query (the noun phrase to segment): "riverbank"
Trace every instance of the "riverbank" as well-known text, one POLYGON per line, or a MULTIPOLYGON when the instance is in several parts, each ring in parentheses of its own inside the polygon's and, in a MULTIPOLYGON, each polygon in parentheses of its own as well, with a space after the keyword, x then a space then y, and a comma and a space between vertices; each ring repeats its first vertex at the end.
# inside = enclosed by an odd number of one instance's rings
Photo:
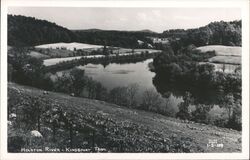
POLYGON ((135 49, 134 53, 121 53, 117 54, 103 55, 95 55, 79 56, 69 57, 59 58, 55 58, 45 59, 43 62, 44 65, 46 66, 50 66, 58 64, 58 63, 72 61, 82 59, 97 59, 95 60, 102 59, 115 59, 132 57, 136 58, 138 56, 142 57, 152 55, 154 55, 161 52, 162 51, 157 50, 143 49, 135 49))
POLYGON ((155 70, 155 66, 154 68, 153 62, 149 62, 151 63, 148 63, 148 67, 151 72, 154 72, 155 70))

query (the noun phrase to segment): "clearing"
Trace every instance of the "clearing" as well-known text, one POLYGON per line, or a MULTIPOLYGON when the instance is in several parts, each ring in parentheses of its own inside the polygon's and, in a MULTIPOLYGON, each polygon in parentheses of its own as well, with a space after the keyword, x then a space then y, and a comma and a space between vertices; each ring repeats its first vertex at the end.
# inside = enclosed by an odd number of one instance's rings
MULTIPOLYGON (((240 67, 241 63, 242 48, 238 46, 232 46, 214 45, 207 45, 209 46, 204 46, 196 48, 196 49, 201 51, 203 53, 214 51, 216 55, 217 56, 212 57, 206 62, 205 63, 213 64, 215 66, 215 70, 217 71, 221 71, 229 73, 234 73, 236 68, 240 67)), ((205 62, 201 62, 201 64, 203 63, 205 62)))
POLYGON ((46 44, 35 46, 37 48, 45 48, 60 49, 65 49, 70 50, 72 51, 76 49, 76 50, 81 49, 89 49, 93 48, 97 49, 99 48, 103 48, 103 46, 101 45, 96 45, 81 43, 74 42, 72 43, 64 43, 62 42, 60 43, 46 44))
POLYGON ((204 46, 196 48, 196 49, 201 51, 202 52, 215 51, 216 55, 219 56, 241 56, 242 51, 241 47, 235 46, 231 46, 215 45, 207 45, 209 46, 204 46))

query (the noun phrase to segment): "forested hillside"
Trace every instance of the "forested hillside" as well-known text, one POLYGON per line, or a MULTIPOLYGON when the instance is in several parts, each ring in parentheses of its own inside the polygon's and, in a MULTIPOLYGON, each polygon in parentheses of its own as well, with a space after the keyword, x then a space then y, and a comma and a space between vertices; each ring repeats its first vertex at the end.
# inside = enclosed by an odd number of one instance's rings
POLYGON ((170 37, 174 39, 178 38, 180 39, 179 43, 182 43, 179 45, 186 46, 192 44, 196 46, 213 45, 215 44, 220 45, 237 46, 241 46, 242 42, 241 41, 241 37, 242 33, 241 32, 242 28, 241 23, 241 19, 240 21, 224 22, 225 21, 215 22, 209 23, 209 24, 203 27, 198 28, 194 29, 190 29, 186 30, 182 29, 168 30, 163 32, 162 36, 165 37, 170 37))
POLYGON ((8 45, 13 46, 30 46, 42 44, 46 43, 67 42, 71 42, 76 40, 77 38, 74 33, 73 33, 69 30, 54 23, 49 22, 45 20, 39 20, 35 18, 31 17, 19 16, 8 15, 8 45))

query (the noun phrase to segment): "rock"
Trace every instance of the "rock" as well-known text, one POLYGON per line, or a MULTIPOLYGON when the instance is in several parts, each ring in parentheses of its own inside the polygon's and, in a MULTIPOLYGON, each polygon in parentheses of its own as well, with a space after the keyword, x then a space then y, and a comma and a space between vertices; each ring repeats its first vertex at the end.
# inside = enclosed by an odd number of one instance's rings
POLYGON ((47 95, 48 93, 48 91, 43 91, 43 95, 47 95))
POLYGON ((12 124, 12 122, 11 121, 7 121, 7 124, 11 126, 12 124))
POLYGON ((9 116, 9 118, 16 118, 16 114, 15 113, 11 113, 9 116))
POLYGON ((175 138, 178 136, 176 134, 172 134, 172 137, 175 138))
POLYGON ((31 132, 31 136, 34 137, 42 138, 43 137, 41 133, 40 132, 36 130, 32 130, 31 132))
POLYGON ((163 141, 164 143, 169 142, 170 142, 170 139, 166 138, 164 138, 163 141))

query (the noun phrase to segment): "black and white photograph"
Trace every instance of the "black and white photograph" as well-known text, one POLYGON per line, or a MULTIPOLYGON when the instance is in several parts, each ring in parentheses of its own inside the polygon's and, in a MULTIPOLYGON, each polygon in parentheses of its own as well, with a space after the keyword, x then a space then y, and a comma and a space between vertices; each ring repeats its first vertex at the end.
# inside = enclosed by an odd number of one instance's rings
POLYGON ((244 27, 248 25, 242 6, 243 1, 237 6, 236 1, 228 1, 236 3, 235 7, 211 6, 204 7, 189 6, 163 6, 117 5, 88 5, 81 3, 72 6, 60 5, 58 2, 52 5, 18 5, 6 5, 6 42, 2 43, 1 47, 5 46, 5 60, 1 54, 1 63, 5 61, 6 71, 1 73, 1 79, 6 76, 6 82, 1 84, 1 114, 7 119, 1 122, 1 128, 6 125, 6 138, 1 137, 1 144, 5 138, 6 154, 20 153, 18 155, 34 153, 52 153, 56 154, 67 153, 76 155, 86 153, 102 154, 119 153, 164 153, 163 155, 183 153, 195 153, 242 154, 248 139, 243 131, 248 132, 249 122, 248 106, 249 84, 249 66, 243 66, 249 63, 249 37, 245 37, 244 27), (244 122, 243 116, 247 118, 244 122))

